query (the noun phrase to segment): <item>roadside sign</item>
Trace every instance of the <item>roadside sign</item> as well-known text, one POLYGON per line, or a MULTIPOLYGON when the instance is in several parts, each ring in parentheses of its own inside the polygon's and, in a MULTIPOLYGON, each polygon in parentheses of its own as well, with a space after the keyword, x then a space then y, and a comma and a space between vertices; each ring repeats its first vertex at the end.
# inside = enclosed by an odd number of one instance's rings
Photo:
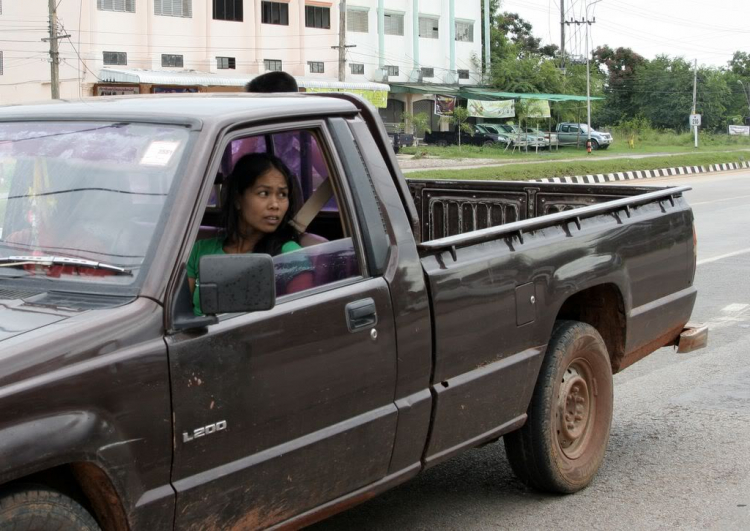
POLYGON ((690 126, 692 127, 701 126, 701 115, 699 114, 691 114, 690 117, 690 126))

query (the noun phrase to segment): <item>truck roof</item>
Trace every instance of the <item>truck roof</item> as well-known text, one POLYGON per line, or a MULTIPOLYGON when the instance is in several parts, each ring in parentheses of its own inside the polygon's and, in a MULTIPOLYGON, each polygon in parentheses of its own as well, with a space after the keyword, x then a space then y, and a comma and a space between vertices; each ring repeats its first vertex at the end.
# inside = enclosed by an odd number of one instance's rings
POLYGON ((239 120, 246 118, 253 121, 274 118, 316 114, 337 114, 358 111, 352 103, 341 98, 323 97, 319 94, 289 93, 263 94, 237 93, 216 94, 201 93, 197 94, 172 94, 96 97, 73 100, 56 100, 36 103, 0 106, 0 121, 31 120, 99 120, 106 119, 149 122, 162 122, 191 124, 200 128, 199 124, 211 122, 221 122, 228 119, 239 120))

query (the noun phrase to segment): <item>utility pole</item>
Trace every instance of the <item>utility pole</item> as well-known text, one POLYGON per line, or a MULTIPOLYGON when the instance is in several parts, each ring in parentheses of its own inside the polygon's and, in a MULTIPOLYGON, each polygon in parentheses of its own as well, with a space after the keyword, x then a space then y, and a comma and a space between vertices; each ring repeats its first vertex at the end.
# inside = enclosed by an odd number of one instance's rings
MULTIPOLYGON (((693 100, 693 104, 692 113, 694 115, 698 113, 696 113, 697 105, 697 59, 695 59, 694 76, 693 100)), ((698 148, 698 126, 694 125, 695 148, 698 148)))
POLYGON ((338 58, 338 80, 342 82, 345 81, 346 53, 346 0, 341 0, 340 5, 339 37, 338 58))
POLYGON ((340 3, 339 38, 339 45, 330 47, 338 50, 338 81, 342 82, 345 81, 346 73, 346 49, 356 47, 356 45, 346 45, 346 0, 341 0, 340 3))
POLYGON ((561 53, 561 70, 565 71, 565 28, 566 24, 565 19, 565 15, 564 0, 560 0, 561 30, 561 43, 560 47, 561 53))
POLYGON ((586 56, 586 70, 587 68, 586 85, 587 111, 587 142, 586 146, 589 153, 591 152, 591 110, 590 87, 590 74, 589 39, 589 27, 596 22, 595 17, 591 20, 588 19, 588 7, 597 3, 602 0, 598 0, 588 5, 586 9, 586 18, 579 20, 573 19, 563 24, 570 25, 585 25, 586 29, 586 34, 585 38, 586 42, 585 50, 586 56))
POLYGON ((49 38, 43 38, 42 41, 49 41, 50 45, 51 83, 51 95, 52 99, 60 99, 59 76, 59 53, 58 48, 59 40, 65 38, 70 37, 70 35, 57 35, 57 17, 55 0, 49 0, 49 38))

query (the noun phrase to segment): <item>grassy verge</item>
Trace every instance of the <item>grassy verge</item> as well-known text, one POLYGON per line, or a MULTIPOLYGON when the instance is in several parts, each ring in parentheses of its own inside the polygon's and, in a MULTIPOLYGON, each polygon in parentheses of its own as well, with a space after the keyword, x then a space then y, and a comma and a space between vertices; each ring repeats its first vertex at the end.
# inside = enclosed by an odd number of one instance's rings
POLYGON ((572 146, 566 146, 559 149, 523 152, 504 151, 501 147, 462 146, 460 150, 457 146, 439 147, 435 146, 405 147, 400 151, 405 154, 417 154, 446 159, 471 158, 491 158, 503 161, 519 160, 552 160, 576 158, 599 158, 614 155, 631 155, 655 153, 707 153, 719 151, 750 150, 750 138, 737 136, 702 134, 699 140, 699 149, 694 148, 693 138, 690 134, 654 133, 647 139, 636 141, 634 148, 630 148, 625 137, 615 135, 614 143, 607 150, 600 150, 587 155, 585 149, 572 146))
POLYGON ((642 170, 650 170, 681 166, 706 166, 712 164, 746 161, 747 154, 713 153, 695 153, 682 156, 654 157, 635 159, 592 160, 542 163, 538 164, 518 164, 462 170, 428 170, 404 174, 411 179, 455 179, 478 180, 525 180, 554 177, 595 174, 642 170))

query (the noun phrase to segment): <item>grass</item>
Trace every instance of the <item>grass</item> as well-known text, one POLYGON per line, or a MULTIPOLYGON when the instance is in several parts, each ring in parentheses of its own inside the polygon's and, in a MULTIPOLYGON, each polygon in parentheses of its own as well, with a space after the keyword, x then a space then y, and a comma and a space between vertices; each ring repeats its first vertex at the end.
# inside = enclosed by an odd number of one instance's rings
POLYGON ((699 149, 694 148, 694 139, 691 133, 678 134, 670 132, 647 131, 641 138, 636 140, 634 148, 630 148, 624 135, 614 132, 614 142, 607 150, 598 150, 587 156, 585 149, 568 146, 559 149, 543 150, 536 153, 531 150, 527 153, 518 151, 512 153, 500 147, 461 146, 450 146, 442 148, 435 146, 405 147, 400 151, 405 154, 423 153, 429 156, 446 159, 473 158, 490 158, 502 161, 527 161, 531 160, 538 161, 577 158, 601 158, 614 155, 631 155, 655 153, 704 153, 750 149, 750 138, 720 134, 701 133, 699 137, 699 149))
POLYGON ((461 170, 428 170, 404 174, 409 179, 430 179, 497 180, 526 180, 550 177, 555 177, 643 170, 649 170, 680 166, 704 166, 721 163, 738 162, 746 160, 744 155, 716 152, 694 153, 677 156, 653 157, 638 159, 626 159, 598 160, 590 158, 584 161, 573 161, 532 164, 517 164, 461 170))

